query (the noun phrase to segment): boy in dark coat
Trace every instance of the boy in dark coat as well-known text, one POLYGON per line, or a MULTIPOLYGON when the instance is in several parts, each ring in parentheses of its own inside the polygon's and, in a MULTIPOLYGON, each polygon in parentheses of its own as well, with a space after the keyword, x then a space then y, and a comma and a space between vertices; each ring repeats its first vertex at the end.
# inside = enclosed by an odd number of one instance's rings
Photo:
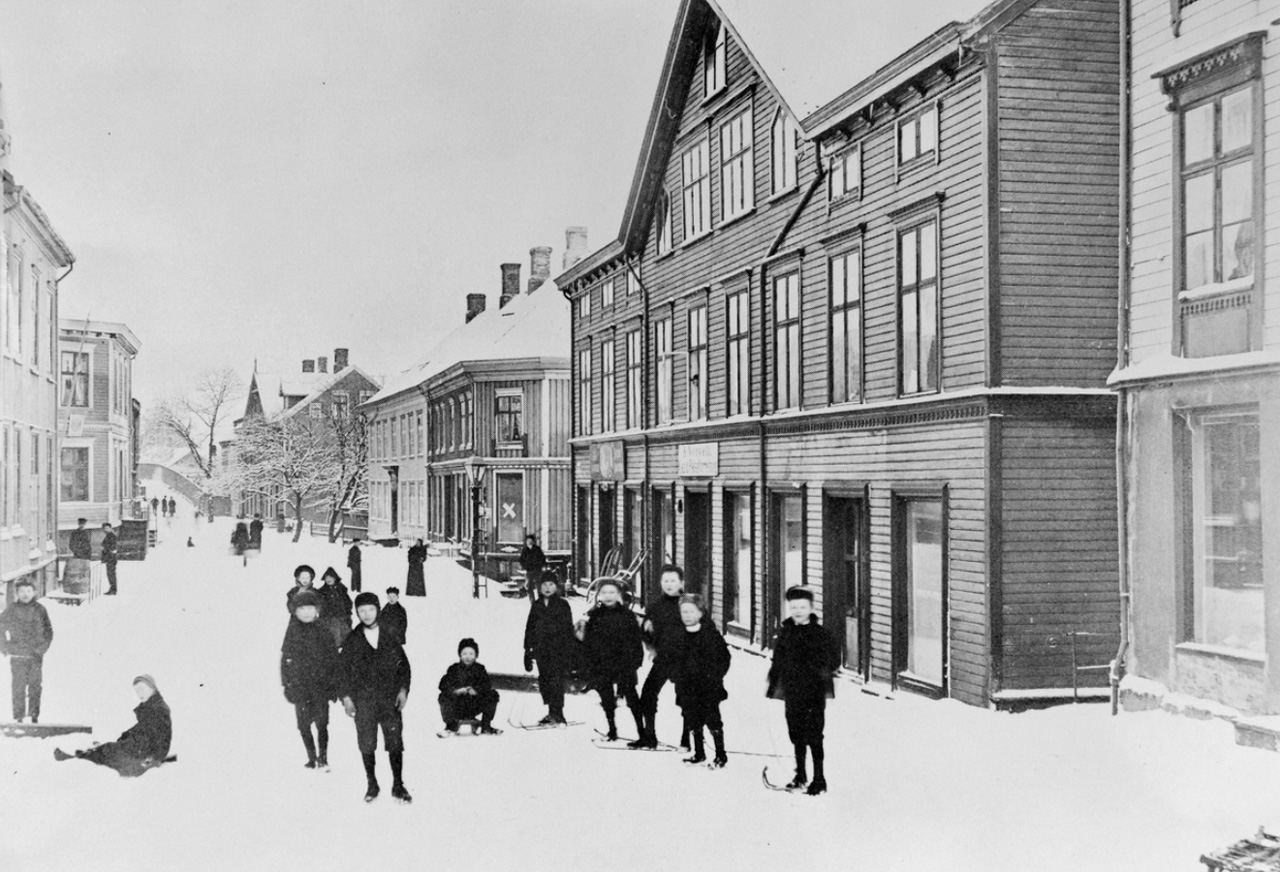
POLYGON ((109 586, 106 595, 117 595, 117 581, 118 539, 109 522, 105 522, 103 526, 104 536, 101 544, 100 559, 105 568, 109 586))
POLYGON ((294 613, 290 620, 282 645, 281 678, 286 700, 294 705, 297 723, 308 757, 306 769, 328 769, 327 756, 329 716, 329 703, 337 697, 338 648, 330 629, 319 622, 320 604, 318 595, 314 591, 306 590, 298 593, 293 599, 294 613), (317 732, 313 741, 312 724, 317 732))
POLYGON ((15 585, 16 600, 0 614, 0 652, 9 657, 11 665, 13 722, 20 722, 29 714, 31 723, 38 723, 42 691, 42 659, 52 643, 53 630, 47 611, 35 598, 34 586, 30 578, 20 578, 15 585))
POLYGON ((782 624, 773 652, 768 678, 768 698, 783 700, 789 736, 794 748, 796 765, 795 776, 787 786, 795 791, 808 785, 808 795, 817 795, 826 792, 823 739, 826 699, 834 697, 833 675, 839 664, 838 653, 830 635, 819 623, 812 611, 813 594, 806 588, 795 586, 788 589, 785 595, 789 616, 782 624), (808 783, 806 764, 806 749, 813 754, 814 780, 808 783))
POLYGON ((526 574, 526 583, 529 599, 533 600, 539 588, 546 563, 545 554, 538 544, 536 536, 531 534, 526 537, 519 559, 519 564, 526 574))
POLYGON ((322 584, 314 589, 318 595, 320 608, 320 620, 333 636, 335 645, 340 645, 352 628, 351 618, 353 609, 352 600, 345 586, 334 569, 330 566, 321 577, 322 584))
MULTIPOLYGON (((656 728, 656 713, 660 694, 667 681, 672 680, 671 666, 684 629, 680 614, 680 598, 683 592, 684 577, 682 567, 669 564, 662 567, 660 574, 661 594, 646 608, 646 619, 643 626, 644 634, 654 647, 654 656, 640 696, 640 711, 645 720, 645 729, 631 747, 650 748, 657 747, 656 728)), ((682 746, 687 746, 687 737, 682 737, 682 746)))
POLYGON ((635 614, 623 603, 619 583, 609 578, 600 582, 597 589, 597 605, 580 620, 577 637, 583 642, 583 657, 589 685, 597 690, 608 724, 607 740, 617 740, 615 716, 617 694, 623 695, 635 721, 638 735, 642 735, 644 722, 639 710, 639 699, 636 688, 637 672, 643 661, 643 643, 641 630, 635 614))
POLYGON ((474 639, 464 638, 458 644, 459 661, 451 665, 442 677, 438 685, 440 693, 438 699, 446 733, 454 734, 458 731, 459 721, 468 718, 476 718, 479 722, 478 732, 494 734, 500 732, 491 725, 499 700, 499 693, 492 688, 490 678, 484 666, 477 662, 478 645, 474 639))
POLYGON ((692 734, 694 754, 683 762, 700 763, 706 761, 703 727, 709 727, 715 750, 713 767, 720 768, 727 764, 723 728, 719 706, 727 696, 723 681, 730 665, 730 653, 723 638, 706 616, 702 596, 687 593, 680 598, 680 611, 685 634, 678 649, 677 658, 672 665, 672 675, 676 688, 677 703, 682 709, 686 731, 692 734))
POLYGON ((381 728, 393 775, 392 795, 398 802, 407 803, 413 801, 402 781, 403 751, 403 725, 401 712, 407 701, 411 679, 410 663, 394 634, 381 628, 378 622, 379 602, 375 593, 363 592, 356 597, 355 610, 360 623, 348 636, 340 655, 340 694, 346 714, 355 719, 358 744, 363 760, 368 782, 365 802, 372 802, 380 793, 375 771, 378 728, 381 728))
POLYGON ((287 607, 292 615, 293 609, 293 600, 296 594, 303 590, 313 590, 313 581, 315 577, 315 571, 311 566, 303 564, 295 568, 294 574, 295 584, 286 594, 287 607))
POLYGON ((388 603, 383 607, 378 622, 396 634, 401 645, 406 644, 408 618, 404 606, 398 602, 400 590, 393 586, 386 589, 388 603))
POLYGON ((134 690, 141 702, 133 711, 138 722, 115 741, 69 755, 56 748, 54 754, 56 760, 82 759, 114 769, 123 777, 136 777, 165 762, 172 741, 172 726, 170 709, 158 690, 154 678, 144 674, 135 678, 133 684, 134 690))
POLYGON ((531 604, 524 636, 524 666, 526 671, 532 671, 535 659, 538 667, 538 682, 543 701, 548 707, 548 714, 539 721, 540 725, 567 724, 563 711, 566 684, 576 645, 571 606, 558 594, 557 579, 552 572, 543 576, 539 599, 531 604))
POLYGON ((347 565, 350 571, 351 586, 350 587, 351 591, 357 593, 361 592, 362 586, 362 555, 360 547, 360 539, 356 538, 348 552, 348 561, 347 565))

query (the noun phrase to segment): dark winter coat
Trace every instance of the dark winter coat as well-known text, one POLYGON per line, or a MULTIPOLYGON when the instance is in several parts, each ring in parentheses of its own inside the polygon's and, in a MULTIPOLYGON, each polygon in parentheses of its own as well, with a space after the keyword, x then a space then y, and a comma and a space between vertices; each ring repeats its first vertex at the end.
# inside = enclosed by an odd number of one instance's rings
POLYGON ((159 692, 155 692, 149 699, 136 706, 134 710, 137 723, 123 733, 115 742, 116 751, 140 760, 150 758, 156 761, 161 761, 168 756, 172 738, 171 712, 168 705, 159 692))
POLYGON ((238 524, 234 530, 231 539, 231 543, 237 555, 241 555, 248 548, 249 542, 249 537, 248 532, 243 524, 238 524))
POLYGON ((634 678, 643 661, 643 645, 641 629, 634 613, 626 606, 620 603, 612 606, 598 605, 589 612, 583 639, 583 657, 589 680, 593 684, 614 681, 627 676, 634 678))
POLYGON ((674 644, 678 644, 685 631, 683 622, 680 616, 679 595, 669 596, 663 594, 650 603, 646 611, 646 621, 650 624, 649 637, 655 649, 655 661, 665 661, 669 650, 674 644))
POLYGON ((118 537, 116 533, 112 532, 107 532, 104 536, 103 540, 101 544, 100 557, 101 562, 106 563, 116 563, 118 560, 118 537))
POLYGON ((264 525, 260 519, 255 519, 249 523, 249 539, 251 544, 257 547, 261 546, 262 534, 264 525))
POLYGON ((519 563, 522 569, 531 577, 542 574, 546 564, 546 557, 539 545, 535 544, 531 546, 524 546, 519 557, 519 563))
POLYGON ((407 637, 407 629, 408 619, 406 610, 400 602, 385 604, 379 613, 378 621, 380 626, 394 631, 401 645, 405 644, 407 637))
POLYGON ((408 550, 408 570, 405 591, 405 596, 426 596, 424 570, 424 564, 427 558, 427 549, 425 545, 413 545, 408 550))
POLYGON ((774 699, 789 699, 795 701, 817 701, 827 698, 834 698, 833 672, 840 666, 838 652, 830 634, 820 625, 816 617, 811 617, 807 624, 799 625, 789 617, 783 622, 774 647, 768 678, 767 697, 774 699))
POLYGON ((674 659, 669 663, 675 683, 677 704, 684 706, 718 702, 727 698, 723 680, 730 666, 730 652, 722 636, 709 621, 704 620, 698 631, 692 633, 682 629, 685 637, 678 646, 671 647, 667 651, 674 651, 674 659))
POLYGON ((53 637, 53 630, 46 608, 33 599, 29 604, 14 600, 0 615, 0 650, 11 656, 40 658, 49 650, 53 637))
POLYGON ((87 560, 92 558, 91 534, 89 530, 84 528, 77 528, 71 532, 69 539, 69 548, 74 558, 87 560))
POLYGON ((357 545, 353 544, 348 552, 348 559, 347 564, 348 568, 355 570, 361 566, 362 560, 362 555, 361 548, 357 545))
POLYGON ((353 602, 347 589, 342 583, 331 579, 316 591, 320 600, 320 621, 328 627, 333 635, 335 644, 340 644, 352 627, 353 602))
POLYGON ((443 675, 438 685, 441 698, 452 698, 455 690, 465 687, 470 687, 476 691, 478 697, 485 697, 492 689, 491 680, 484 665, 476 661, 469 667, 459 661, 452 664, 443 675))
POLYGON ((556 595, 533 602, 527 619, 523 646, 538 661, 540 669, 568 668, 576 652, 577 641, 573 629, 572 611, 567 601, 556 595))
POLYGON ((411 673, 409 661, 393 631, 385 627, 380 627, 378 647, 373 649, 366 637, 363 625, 358 625, 347 637, 340 655, 340 698, 349 697, 358 703, 362 700, 394 700, 400 691, 410 689, 411 673))
POLYGON ((294 617, 290 621, 282 644, 281 676, 285 697, 291 703, 337 699, 338 679, 338 649, 330 632, 319 620, 306 624, 294 617))

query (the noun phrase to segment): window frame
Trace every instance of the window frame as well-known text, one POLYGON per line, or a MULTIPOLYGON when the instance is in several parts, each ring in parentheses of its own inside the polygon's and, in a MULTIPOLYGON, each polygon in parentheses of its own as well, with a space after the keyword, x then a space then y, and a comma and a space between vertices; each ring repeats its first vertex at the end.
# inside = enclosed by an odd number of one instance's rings
POLYGON ((525 431, 523 424, 523 391, 517 388, 496 389, 494 397, 494 440, 496 445, 500 447, 508 447, 521 444, 525 431), (512 429, 509 424, 504 430, 503 419, 514 422, 516 432, 513 438, 508 439, 504 438, 504 434, 510 434, 512 429), (506 409, 502 408, 504 400, 516 400, 516 408, 512 409, 509 402, 506 409))
POLYGON ((607 433, 614 432, 616 428, 616 339, 612 336, 601 341, 601 432, 607 433))
POLYGON ((708 305, 704 300, 686 310, 686 369, 687 411, 686 417, 688 421, 705 421, 709 416, 709 376, 708 305))
POLYGON ((716 21, 714 34, 709 30, 703 53, 703 76, 704 100, 707 100, 723 92, 727 86, 727 29, 723 22, 716 21))
POLYGON ((593 391, 593 352, 591 339, 587 338, 584 342, 586 346, 578 350, 577 373, 578 379, 579 428, 580 435, 591 435, 595 433, 594 424, 593 391))
POLYGON ((59 406, 70 409, 93 410, 93 380, 94 350, 91 346, 81 350, 59 349, 59 369, 58 373, 59 387, 59 406), (71 355, 78 359, 83 357, 85 364, 85 371, 81 374, 84 378, 84 386, 85 402, 81 404, 75 404, 67 402, 68 391, 65 379, 69 376, 73 377, 77 375, 74 362, 71 372, 65 371, 63 355, 71 355))
POLYGON ((863 306, 863 285, 864 269, 863 250, 861 245, 854 245, 838 251, 830 256, 827 263, 829 296, 828 341, 828 402, 833 405, 848 403, 860 403, 865 401, 865 324, 863 306), (844 396, 837 396, 837 343, 835 327, 837 319, 843 317, 845 321, 844 330, 845 351, 842 357, 846 363, 844 396), (854 389, 848 383, 850 374, 848 370, 851 312, 856 313, 856 363, 857 385, 854 389), (850 301, 849 288, 849 258, 856 258, 857 265, 856 286, 856 301, 850 301), (842 272, 845 283, 843 302, 837 299, 836 261, 844 261, 842 272))
POLYGON ((725 413, 727 417, 751 415, 751 289, 749 285, 726 295, 726 402, 725 413))
POLYGON ((710 137, 704 135, 681 153, 682 244, 686 244, 709 234, 713 228, 710 156, 710 137))
POLYGON ((669 191, 664 190, 658 200, 656 221, 657 219, 656 252, 658 257, 662 257, 671 253, 673 249, 673 227, 672 204, 673 200, 669 191))
POLYGON ((847 199, 851 201, 861 200, 862 196, 863 180, 862 143, 858 142, 851 146, 843 148, 831 155, 828 160, 828 202, 833 203, 847 199), (848 183, 850 167, 856 168, 857 184, 852 187, 848 183), (837 179, 841 180, 837 191, 837 179))
POLYGON ((612 276, 601 283, 601 310, 613 307, 615 300, 615 281, 612 276))
POLYGON ((942 262, 941 211, 935 208, 904 218, 895 228, 896 310, 897 366, 896 382, 898 396, 907 397, 941 392, 943 381, 943 339, 942 298, 943 289, 942 262), (931 224, 934 230, 934 272, 932 285, 934 290, 934 327, 938 354, 936 362, 936 385, 921 388, 923 368, 920 348, 922 335, 919 329, 921 309, 920 290, 929 285, 921 279, 922 252, 926 249, 920 242, 920 229, 931 224), (909 391, 904 367, 906 352, 904 340, 905 318, 905 297, 909 290, 915 292, 915 306, 914 319, 917 326, 915 343, 917 372, 917 387, 909 391), (909 233, 915 233, 917 240, 914 268, 916 280, 909 288, 904 282, 903 239, 909 233))
POLYGON ((674 423, 675 418, 674 403, 674 377, 673 314, 669 314, 654 320, 655 402, 655 423, 659 425, 668 425, 674 423))
POLYGON ((755 207, 754 115, 752 105, 748 103, 719 125, 719 163, 721 212, 720 223, 727 223, 749 214, 755 207), (741 138, 735 150, 734 143, 735 136, 741 138))
POLYGON ((24 301, 24 267, 25 261, 23 250, 20 244, 12 243, 7 251, 8 263, 8 271, 6 276, 5 303, 7 320, 4 339, 5 354, 15 360, 23 361, 22 344, 24 301))
POLYGON ((642 328, 636 328, 628 331, 626 338, 627 417, 625 422, 628 429, 643 428, 643 392, 644 388, 643 375, 643 352, 644 332, 642 328))
POLYGON ((933 487, 923 483, 919 486, 892 490, 891 543, 893 578, 891 593, 891 665, 894 684, 937 698, 945 697, 949 690, 951 633, 949 524, 950 520, 949 486, 943 485, 933 487), (941 644, 940 683, 934 683, 925 676, 914 673, 907 668, 910 654, 910 617, 911 579, 908 561, 909 543, 908 516, 910 503, 937 503, 940 510, 940 568, 941 644))
MULTIPOLYGON (((58 447, 59 455, 59 504, 81 504, 93 502, 94 459, 92 439, 63 439, 58 447), (84 469, 85 475, 84 499, 76 499, 74 493, 67 497, 66 490, 70 478, 64 473, 65 469, 63 459, 68 451, 83 451, 85 459, 84 469)), ((74 486, 74 480, 69 482, 74 486)))
POLYGON ((770 127, 770 160, 771 192, 772 196, 778 196, 797 188, 799 176, 800 138, 799 127, 785 110, 780 108, 775 111, 770 127), (788 132, 791 136, 788 156, 788 132))
POLYGON ((578 308, 577 315, 580 320, 589 320, 592 316, 593 310, 592 291, 592 287, 587 287, 584 292, 578 299, 578 308))
POLYGON ((778 412, 803 409, 803 384, 802 369, 803 347, 803 289, 800 265, 795 263, 771 277, 770 282, 773 329, 772 355, 773 395, 773 411, 778 412), (787 296, 788 305, 785 319, 780 316, 778 291, 779 283, 793 278, 795 282, 795 312, 790 311, 791 294, 789 289, 787 296), (780 375, 784 356, 788 372, 786 392, 782 390, 783 382, 780 375), (779 336, 787 332, 787 351, 783 353, 783 344, 779 336), (794 341, 790 336, 794 330, 794 341))
POLYGON ((941 100, 933 99, 924 102, 896 121, 894 126, 895 144, 895 165, 899 172, 921 165, 940 163, 941 117, 941 100), (905 157, 903 151, 903 128, 909 125, 913 128, 913 145, 914 153, 909 157, 905 157), (932 147, 926 150, 923 148, 925 125, 921 122, 926 115, 932 115, 932 147))

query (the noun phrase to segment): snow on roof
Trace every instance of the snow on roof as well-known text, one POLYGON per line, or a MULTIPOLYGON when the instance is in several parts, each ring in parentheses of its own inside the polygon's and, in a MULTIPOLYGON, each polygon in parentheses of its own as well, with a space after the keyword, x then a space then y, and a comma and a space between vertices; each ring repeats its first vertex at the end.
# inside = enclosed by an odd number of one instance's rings
POLYGON ((913 0, 909 3, 892 3, 885 0, 786 0, 707 0, 773 85, 798 121, 840 96, 948 23, 968 21, 988 6, 992 0, 913 0))
POLYGON ((252 378, 256 381, 259 399, 261 403, 264 417, 271 418, 283 411, 283 400, 281 390, 281 377, 277 374, 258 371, 253 374, 252 378))
POLYGON ((323 382, 328 380, 332 374, 327 372, 295 372, 281 378, 280 389, 285 396, 296 396, 305 397, 315 391, 317 386, 323 382))
POLYGON ((379 380, 356 365, 350 365, 336 372, 316 374, 326 378, 317 382, 312 391, 301 400, 284 412, 286 418, 298 413, 312 402, 318 399, 351 374, 358 373, 375 385, 380 384, 379 380))
POLYGON ((570 304, 553 280, 548 280, 532 294, 525 293, 513 298, 505 307, 489 309, 456 329, 435 345, 421 363, 391 378, 369 402, 374 403, 413 388, 459 363, 478 361, 505 360, 539 357, 568 359, 570 354, 570 304))

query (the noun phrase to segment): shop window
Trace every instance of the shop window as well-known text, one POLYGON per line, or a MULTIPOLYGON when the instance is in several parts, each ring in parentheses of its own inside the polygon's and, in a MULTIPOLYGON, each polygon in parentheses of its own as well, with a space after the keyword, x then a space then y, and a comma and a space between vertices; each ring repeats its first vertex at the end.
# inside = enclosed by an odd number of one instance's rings
POLYGON ((946 601, 944 515, 942 500, 933 498, 899 498, 897 502, 894 595, 894 669, 902 680, 940 690, 945 687, 946 637, 946 601))
POLYGON ((772 537, 774 548, 772 579, 773 594, 770 598, 775 617, 771 622, 775 629, 785 617, 785 591, 791 587, 805 584, 804 519, 804 497, 801 492, 784 494, 775 494, 773 498, 772 537))
MULTIPOLYGON (((89 457, 90 451, 89 447, 62 447, 61 452, 61 500, 65 502, 87 502, 90 498, 89 482, 90 478, 89 457)), ((8 450, 6 443, 6 456, 8 450)))
POLYGON ((727 623, 744 630, 749 630, 751 625, 751 587, 754 576, 753 567, 753 527, 752 500, 750 494, 729 492, 725 497, 725 544, 724 585, 725 619, 727 623))

